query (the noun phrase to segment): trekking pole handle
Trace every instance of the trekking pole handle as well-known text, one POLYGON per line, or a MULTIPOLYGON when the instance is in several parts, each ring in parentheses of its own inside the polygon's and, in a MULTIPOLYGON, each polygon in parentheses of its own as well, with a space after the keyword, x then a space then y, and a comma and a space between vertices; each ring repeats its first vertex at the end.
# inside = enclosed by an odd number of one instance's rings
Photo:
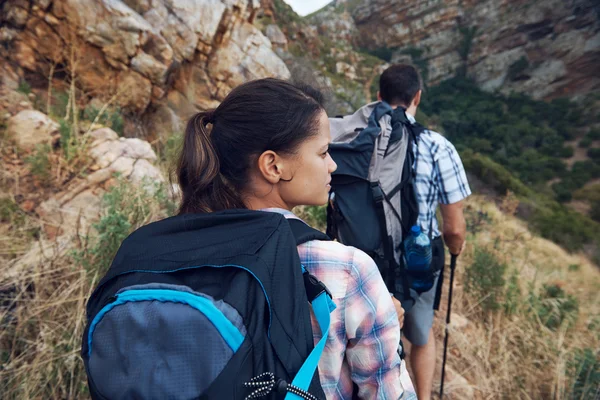
POLYGON ((457 261, 458 255, 452 254, 451 252, 451 261, 450 266, 452 270, 455 270, 457 261))

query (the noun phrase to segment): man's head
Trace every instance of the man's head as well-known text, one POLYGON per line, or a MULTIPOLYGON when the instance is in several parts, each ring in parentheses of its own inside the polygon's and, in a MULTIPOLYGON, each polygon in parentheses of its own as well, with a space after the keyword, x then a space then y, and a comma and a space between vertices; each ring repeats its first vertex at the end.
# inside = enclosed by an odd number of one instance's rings
POLYGON ((387 68, 381 75, 380 80, 378 96, 379 100, 383 100, 393 106, 401 106, 408 109, 414 107, 414 113, 420 101, 421 93, 421 80, 418 72, 414 66, 407 64, 396 64, 387 68))

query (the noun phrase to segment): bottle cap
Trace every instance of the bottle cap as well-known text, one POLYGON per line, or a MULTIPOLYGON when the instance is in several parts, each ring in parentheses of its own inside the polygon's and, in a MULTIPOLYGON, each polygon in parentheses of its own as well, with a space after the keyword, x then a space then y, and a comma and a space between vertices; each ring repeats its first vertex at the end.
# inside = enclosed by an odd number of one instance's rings
POLYGON ((416 225, 411 228, 411 230, 412 234, 416 236, 420 234, 421 233, 421 229, 420 226, 416 225))

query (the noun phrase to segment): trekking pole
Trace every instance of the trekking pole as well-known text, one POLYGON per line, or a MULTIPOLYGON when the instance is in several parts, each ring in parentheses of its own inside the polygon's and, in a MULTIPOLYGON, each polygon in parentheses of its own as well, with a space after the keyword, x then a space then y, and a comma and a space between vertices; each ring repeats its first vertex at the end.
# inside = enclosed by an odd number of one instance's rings
POLYGON ((457 256, 452 254, 451 255, 451 266, 450 277, 447 316, 446 321, 445 332, 444 347, 442 369, 441 383, 440 394, 440 400, 442 400, 443 396, 444 384, 445 368, 447 353, 447 349, 449 332, 449 328, 451 312, 451 304, 452 300, 453 286, 454 274, 456 267, 457 256))

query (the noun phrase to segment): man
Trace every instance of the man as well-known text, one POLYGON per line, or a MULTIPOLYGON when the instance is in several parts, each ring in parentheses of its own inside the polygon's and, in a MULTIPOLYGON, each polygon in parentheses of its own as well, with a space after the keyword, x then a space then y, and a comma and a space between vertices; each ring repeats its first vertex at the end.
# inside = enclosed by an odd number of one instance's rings
MULTIPOLYGON (((466 226, 463 214, 464 199, 471 194, 462 162, 454 146, 440 134, 426 129, 419 137, 413 148, 415 156, 415 162, 413 166, 416 170, 415 188, 419 211, 417 223, 425 234, 433 238, 433 244, 443 234, 443 239, 451 254, 459 255, 465 246, 466 226), (443 225, 441 234, 435 217, 438 204, 441 210, 443 225)), ((436 348, 433 333, 433 325, 436 291, 439 275, 439 271, 432 289, 419 295, 414 292, 415 304, 404 316, 403 328, 405 337, 412 345, 409 360, 413 371, 418 400, 430 400, 436 361, 436 348)), ((405 108, 408 119, 413 123, 422 96, 421 81, 417 71, 412 65, 396 64, 386 69, 381 75, 378 99, 385 101, 394 108, 400 107, 405 108)), ((441 262, 443 263, 443 246, 440 241, 441 262)), ((400 303, 395 299, 396 309, 400 309, 400 303)), ((402 321, 402 310, 398 310, 402 321)))

